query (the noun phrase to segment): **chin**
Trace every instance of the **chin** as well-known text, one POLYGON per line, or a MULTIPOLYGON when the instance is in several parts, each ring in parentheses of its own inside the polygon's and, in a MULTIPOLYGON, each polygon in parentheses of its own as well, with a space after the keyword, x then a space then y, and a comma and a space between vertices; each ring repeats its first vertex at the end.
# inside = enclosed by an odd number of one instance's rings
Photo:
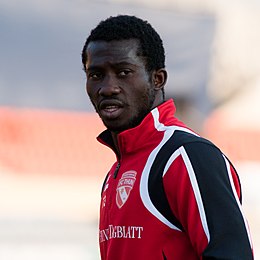
POLYGON ((113 126, 105 125, 108 130, 112 132, 119 133, 124 131, 130 128, 128 127, 117 127, 113 126))
POLYGON ((139 125, 140 124, 130 124, 132 125, 117 126, 112 125, 114 126, 109 125, 111 126, 106 126, 107 129, 112 132, 119 133, 124 131, 127 130, 131 129, 139 125))
POLYGON ((146 115, 147 114, 143 114, 138 116, 130 118, 125 123, 114 120, 116 121, 112 122, 114 121, 105 122, 103 121, 104 124, 109 131, 115 132, 117 133, 122 132, 129 129, 133 128, 139 125, 141 125, 140 124, 146 115))
POLYGON ((105 126, 108 130, 112 132, 116 132, 118 133, 126 130, 133 127, 131 127, 131 126, 127 124, 128 125, 121 125, 111 122, 108 123, 104 122, 103 122, 105 126))

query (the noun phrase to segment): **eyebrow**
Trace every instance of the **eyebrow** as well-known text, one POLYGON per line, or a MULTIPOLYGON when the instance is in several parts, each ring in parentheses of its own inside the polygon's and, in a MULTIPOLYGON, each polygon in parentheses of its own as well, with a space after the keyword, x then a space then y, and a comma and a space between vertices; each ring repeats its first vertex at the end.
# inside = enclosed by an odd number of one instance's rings
MULTIPOLYGON (((112 67, 116 68, 122 66, 127 66, 138 67, 137 65, 129 62, 123 61, 122 62, 114 63, 116 64, 111 64, 112 67)), ((86 67, 86 71, 99 70, 102 68, 102 65, 92 65, 88 67, 86 67)))
POLYGON ((86 71, 91 71, 96 70, 101 68, 98 66, 88 66, 90 67, 86 67, 86 71))

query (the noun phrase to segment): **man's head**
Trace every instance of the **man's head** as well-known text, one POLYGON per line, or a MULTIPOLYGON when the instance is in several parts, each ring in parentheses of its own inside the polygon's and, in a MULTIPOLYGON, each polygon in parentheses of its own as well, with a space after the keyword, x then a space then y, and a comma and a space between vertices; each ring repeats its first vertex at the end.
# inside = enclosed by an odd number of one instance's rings
POLYGON ((152 27, 146 22, 133 16, 118 16, 116 17, 111 17, 106 20, 101 22, 91 33, 87 39, 82 52, 82 61, 87 77, 86 89, 91 101, 106 127, 111 131, 117 133, 133 127, 137 126, 150 111, 164 101, 164 95, 163 88, 167 78, 167 74, 164 67, 165 63, 164 49, 160 37, 152 27))

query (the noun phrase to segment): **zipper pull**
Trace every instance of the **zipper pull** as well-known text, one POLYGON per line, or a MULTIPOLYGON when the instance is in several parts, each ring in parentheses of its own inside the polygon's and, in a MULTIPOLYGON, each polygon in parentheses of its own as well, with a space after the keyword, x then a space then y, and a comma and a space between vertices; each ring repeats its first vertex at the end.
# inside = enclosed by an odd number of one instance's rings
POLYGON ((115 180, 119 171, 120 165, 119 161, 114 172, 113 177, 115 180))

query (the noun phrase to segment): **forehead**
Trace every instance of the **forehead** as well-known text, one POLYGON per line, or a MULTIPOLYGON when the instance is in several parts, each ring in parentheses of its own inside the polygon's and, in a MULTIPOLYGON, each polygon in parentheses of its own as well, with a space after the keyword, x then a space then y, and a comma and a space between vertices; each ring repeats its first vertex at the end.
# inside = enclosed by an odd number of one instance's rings
POLYGON ((113 62, 111 63, 118 62, 139 62, 141 61, 141 57, 137 55, 137 54, 139 47, 139 41, 135 39, 131 39, 129 40, 119 40, 107 42, 105 41, 93 41, 89 43, 87 49, 86 48, 87 60, 87 64, 85 65, 89 65, 93 63, 106 62, 113 62))

